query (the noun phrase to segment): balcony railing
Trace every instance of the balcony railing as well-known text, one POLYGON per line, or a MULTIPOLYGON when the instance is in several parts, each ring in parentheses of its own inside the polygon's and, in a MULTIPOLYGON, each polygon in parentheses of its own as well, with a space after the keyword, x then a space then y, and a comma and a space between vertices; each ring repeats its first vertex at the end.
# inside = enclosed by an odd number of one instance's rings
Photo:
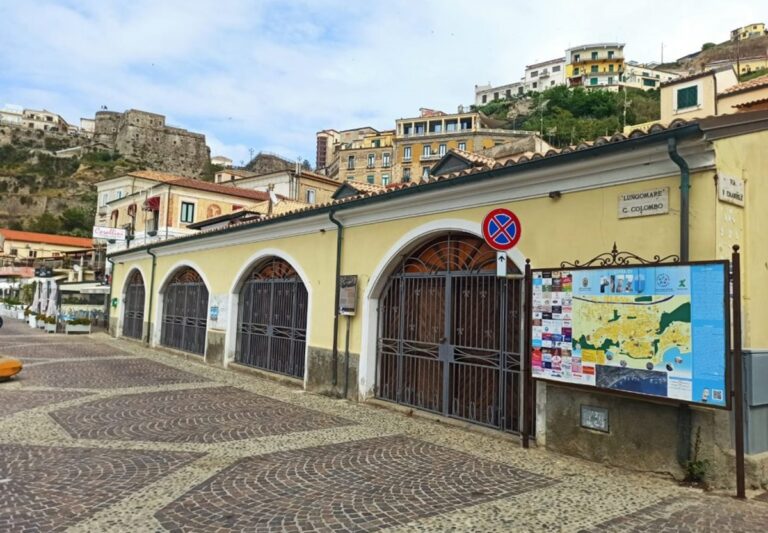
POLYGON ((425 161, 438 160, 444 156, 444 154, 436 153, 432 153, 428 154, 422 154, 421 158, 420 159, 421 161, 425 161))

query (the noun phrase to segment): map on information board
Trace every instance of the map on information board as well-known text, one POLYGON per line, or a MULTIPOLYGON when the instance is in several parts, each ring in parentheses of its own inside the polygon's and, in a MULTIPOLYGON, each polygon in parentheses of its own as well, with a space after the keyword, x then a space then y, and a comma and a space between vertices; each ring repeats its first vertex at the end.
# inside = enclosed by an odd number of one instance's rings
POLYGON ((532 344, 531 363, 533 376, 537 378, 722 407, 727 405, 726 363, 727 359, 726 266, 723 262, 685 265, 645 266, 622 268, 533 271, 531 336, 532 344))

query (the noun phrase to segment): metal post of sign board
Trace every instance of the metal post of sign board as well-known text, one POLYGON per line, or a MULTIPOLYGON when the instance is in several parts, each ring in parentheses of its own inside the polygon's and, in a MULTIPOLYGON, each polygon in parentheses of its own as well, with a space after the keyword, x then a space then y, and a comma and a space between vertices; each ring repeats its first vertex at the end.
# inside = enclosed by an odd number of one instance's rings
POLYGON ((526 259, 525 271, 524 294, 525 329, 524 336, 524 344, 525 348, 521 357, 522 371, 523 398, 522 427, 522 444, 523 448, 529 448, 529 441, 532 430, 532 397, 531 350, 532 292, 532 274, 531 270, 530 259, 526 259))
POLYGON ((733 398, 735 425, 735 442, 737 498, 745 499, 745 465, 744 420, 743 372, 742 349, 741 314, 740 263, 739 246, 734 244, 732 258, 732 291, 733 323, 732 344, 733 398))

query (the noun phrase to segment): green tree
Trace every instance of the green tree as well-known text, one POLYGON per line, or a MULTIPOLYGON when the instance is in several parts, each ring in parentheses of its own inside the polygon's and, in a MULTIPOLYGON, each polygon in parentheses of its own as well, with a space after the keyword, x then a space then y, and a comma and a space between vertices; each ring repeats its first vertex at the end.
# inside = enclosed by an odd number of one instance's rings
POLYGON ((49 213, 46 212, 30 221, 27 226, 27 230, 35 232, 53 234, 57 234, 61 229, 61 224, 60 219, 49 213))
POLYGON ((60 224, 62 233, 77 236, 90 236, 92 232, 92 228, 94 221, 94 215, 93 210, 85 207, 74 207, 64 210, 60 217, 60 224))

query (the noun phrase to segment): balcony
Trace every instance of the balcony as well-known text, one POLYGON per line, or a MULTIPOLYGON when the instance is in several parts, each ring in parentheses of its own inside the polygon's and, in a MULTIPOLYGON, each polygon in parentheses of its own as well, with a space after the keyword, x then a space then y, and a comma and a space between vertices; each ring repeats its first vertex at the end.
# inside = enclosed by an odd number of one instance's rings
POLYGON ((599 57, 595 59, 589 58, 579 58, 578 60, 574 59, 571 62, 572 65, 577 65, 593 63, 618 62, 624 62, 624 58, 623 54, 618 56, 608 57, 607 56, 599 57))
POLYGON ((446 154, 435 153, 431 153, 427 155, 422 154, 420 161, 435 161, 440 159, 446 154))

